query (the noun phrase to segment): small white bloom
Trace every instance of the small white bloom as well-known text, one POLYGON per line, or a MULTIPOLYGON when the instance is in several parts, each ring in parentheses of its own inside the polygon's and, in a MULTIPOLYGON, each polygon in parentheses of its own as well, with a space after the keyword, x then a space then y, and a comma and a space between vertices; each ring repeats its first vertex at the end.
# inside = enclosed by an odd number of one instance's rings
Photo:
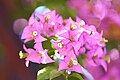
POLYGON ((84 20, 81 20, 80 22, 80 26, 84 26, 85 24, 84 20))
POLYGON ((71 72, 67 70, 65 71, 69 74, 71 74, 71 72))
POLYGON ((26 67, 30 66, 29 65, 29 63, 28 59, 25 63, 26 67))
POLYGON ((51 24, 54 25, 55 25, 55 22, 52 21, 51 24))
POLYGON ((55 54, 54 54, 53 58, 56 62, 60 63, 62 59, 63 61, 64 57, 65 56, 60 56, 60 54, 58 54, 58 50, 55 50, 55 54))

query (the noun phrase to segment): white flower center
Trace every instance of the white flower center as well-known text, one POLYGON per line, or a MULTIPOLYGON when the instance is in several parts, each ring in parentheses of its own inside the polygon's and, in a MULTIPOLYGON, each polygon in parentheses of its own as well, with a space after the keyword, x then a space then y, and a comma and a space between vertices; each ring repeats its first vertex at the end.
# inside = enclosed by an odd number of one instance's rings
POLYGON ((37 31, 33 31, 32 35, 33 33, 33 36, 37 36, 38 34, 38 32, 37 31))

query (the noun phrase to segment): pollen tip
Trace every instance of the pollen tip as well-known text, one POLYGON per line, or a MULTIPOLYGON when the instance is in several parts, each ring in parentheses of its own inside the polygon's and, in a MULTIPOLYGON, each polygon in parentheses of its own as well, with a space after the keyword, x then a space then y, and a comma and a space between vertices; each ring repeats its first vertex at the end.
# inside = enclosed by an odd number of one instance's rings
POLYGON ((37 31, 33 31, 32 35, 33 33, 33 36, 37 36, 38 34, 38 32, 37 31))
POLYGON ((19 53, 20 59, 24 58, 23 57, 23 54, 21 50, 19 53))

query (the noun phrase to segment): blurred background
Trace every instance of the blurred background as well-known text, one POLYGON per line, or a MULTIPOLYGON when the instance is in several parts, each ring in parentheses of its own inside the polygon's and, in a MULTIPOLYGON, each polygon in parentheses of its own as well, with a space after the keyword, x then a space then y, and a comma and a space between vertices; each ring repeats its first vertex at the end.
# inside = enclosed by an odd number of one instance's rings
POLYGON ((30 63, 30 66, 27 68, 24 63, 26 63, 25 62, 24 58, 23 60, 19 59, 19 55, 18 54, 20 50, 24 50, 22 48, 22 42, 20 39, 20 33, 27 24, 27 22, 29 18, 36 8, 40 6, 45 6, 52 10, 54 9, 57 10, 57 13, 63 16, 64 20, 66 18, 72 17, 72 19, 75 19, 75 16, 79 16, 82 19, 88 24, 92 24, 96 26, 98 30, 99 31, 103 30, 104 32, 104 37, 109 41, 107 44, 107 52, 110 57, 110 62, 108 65, 108 72, 104 72, 104 70, 100 67, 102 66, 90 68, 92 67, 87 67, 88 71, 92 74, 95 79, 96 80, 120 80, 120 61, 119 57, 120 43, 120 0, 9 0, 11 1, 4 0, 0 0, 0 80, 36 80, 36 74, 40 67, 39 65, 34 63, 30 63))

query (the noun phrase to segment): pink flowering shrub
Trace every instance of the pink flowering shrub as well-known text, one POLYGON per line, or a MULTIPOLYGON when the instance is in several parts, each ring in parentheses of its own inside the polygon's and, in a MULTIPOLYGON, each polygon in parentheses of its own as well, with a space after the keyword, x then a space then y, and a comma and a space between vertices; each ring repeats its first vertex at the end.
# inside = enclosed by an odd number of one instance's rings
MULTIPOLYGON (((101 65, 104 69, 106 72, 107 70, 107 66, 106 51, 106 47, 105 42, 108 42, 101 36, 103 35, 103 31, 99 32, 97 32, 96 27, 93 25, 89 25, 84 22, 84 20, 82 20, 78 17, 76 17, 76 21, 72 20, 71 18, 67 19, 64 20, 61 15, 56 14, 56 12, 54 9, 53 11, 49 11, 43 14, 37 14, 33 13, 28 22, 28 25, 25 27, 21 36, 21 38, 24 42, 23 43, 23 47, 26 53, 22 53, 22 51, 21 50, 19 54, 21 59, 24 58, 25 58, 26 62, 25 63, 28 68, 30 62, 32 62, 40 64, 44 64, 47 66, 46 67, 40 70, 37 75, 37 80, 52 79, 59 76, 63 75, 65 78, 67 80, 72 77, 74 78, 75 77, 79 79, 85 78, 83 76, 83 75, 87 77, 86 75, 86 71, 83 67, 87 66, 85 65, 97 66, 101 65), (31 47, 29 47, 28 44, 30 42, 34 45, 31 47)), ((94 80, 93 78, 90 80, 94 80)))
POLYGON ((74 0, 76 1, 72 0, 68 0, 68 5, 72 8, 76 10, 78 16, 83 19, 89 24, 93 24, 96 25, 97 28, 101 30, 104 30, 104 36, 108 38, 109 39, 115 40, 120 39, 119 37, 120 35, 120 30, 119 32, 120 28, 120 0, 74 0))
MULTIPOLYGON (((109 56, 110 54, 110 63, 109 63, 107 68, 107 72, 104 71, 101 66, 91 67, 93 66, 87 66, 87 70, 93 75, 95 80, 120 80, 120 75, 119 77, 120 72, 119 67, 120 67, 119 62, 120 64, 119 51, 117 48, 114 48, 110 50, 108 54, 109 56)), ((88 80, 90 79, 86 79, 84 80, 88 80)))

